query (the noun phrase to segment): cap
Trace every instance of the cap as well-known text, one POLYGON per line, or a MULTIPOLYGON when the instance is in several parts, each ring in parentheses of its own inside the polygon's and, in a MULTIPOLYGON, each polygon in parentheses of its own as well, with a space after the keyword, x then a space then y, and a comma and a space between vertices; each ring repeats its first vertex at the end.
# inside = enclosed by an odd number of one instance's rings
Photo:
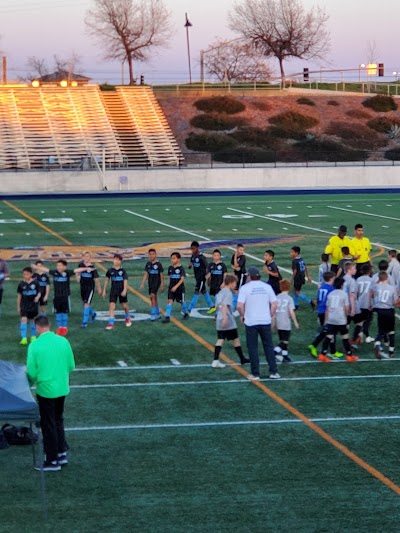
POLYGON ((248 270, 248 274, 251 279, 253 280, 260 279, 261 277, 260 273, 258 269, 259 268, 254 267, 250 267, 248 270))
POLYGON ((339 228, 339 232, 346 233, 347 233, 347 226, 343 225, 342 224, 339 228))

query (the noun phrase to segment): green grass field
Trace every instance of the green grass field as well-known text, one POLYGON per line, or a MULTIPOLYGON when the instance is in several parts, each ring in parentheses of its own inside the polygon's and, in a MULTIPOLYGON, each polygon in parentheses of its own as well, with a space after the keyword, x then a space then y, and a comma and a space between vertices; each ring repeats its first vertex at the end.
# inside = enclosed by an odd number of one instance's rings
MULTIPOLYGON (((318 532, 399 531, 400 472, 398 467, 400 358, 381 362, 374 360, 371 346, 361 345, 359 364, 338 363, 327 365, 312 360, 306 350, 316 331, 316 315, 302 301, 298 314, 300 330, 293 332, 290 348, 293 363, 281 366, 282 381, 269 383, 265 364, 260 387, 248 382, 241 367, 229 365, 224 369, 210 369, 216 324, 202 312, 183 323, 179 308, 174 306, 172 324, 153 323, 148 320, 147 291, 138 292, 149 246, 156 245, 164 268, 169 265, 169 254, 176 249, 184 255, 183 264, 187 266, 191 239, 199 240, 206 255, 219 246, 228 265, 237 241, 245 244, 249 265, 261 265, 264 249, 273 248, 283 275, 290 266, 290 247, 298 244, 315 280, 320 256, 329 237, 342 223, 351 228, 360 221, 374 245, 375 264, 391 248, 398 248, 400 197, 393 193, 371 195, 238 196, 155 198, 130 197, 83 199, 19 200, 0 204, 0 257, 10 259, 11 280, 6 282, 2 308, 0 358, 25 363, 26 348, 19 346, 16 288, 24 266, 41 256, 52 265, 56 257, 66 255, 75 267, 80 251, 90 248, 98 261, 102 279, 114 249, 122 249, 130 279, 130 306, 141 319, 129 329, 118 321, 114 331, 106 332, 107 302, 96 296, 93 305, 103 318, 81 331, 81 306, 77 284, 72 281, 72 310, 68 335, 75 353, 78 370, 71 377, 72 390, 66 405, 67 437, 71 448, 69 465, 60 473, 46 475, 49 511, 47 524, 42 519, 39 475, 32 470, 30 449, 12 448, 0 452, 1 480, 1 532, 81 532, 106 531, 169 532, 318 532)), ((234 362, 238 361, 232 346, 226 345, 223 353, 234 362)), ((190 275, 187 280, 187 299, 191 298, 194 282, 190 275)), ((315 285, 309 283, 304 292, 313 297, 315 285)), ((160 293, 160 303, 165 306, 166 294, 160 293)), ((242 325, 238 328, 245 345, 242 325)))

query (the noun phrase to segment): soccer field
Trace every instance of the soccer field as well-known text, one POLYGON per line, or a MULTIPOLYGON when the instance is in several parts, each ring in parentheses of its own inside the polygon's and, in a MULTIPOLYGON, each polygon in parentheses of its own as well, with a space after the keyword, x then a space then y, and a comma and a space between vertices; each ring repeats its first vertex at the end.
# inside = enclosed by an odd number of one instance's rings
MULTIPOLYGON (((283 380, 269 382, 264 364, 260 383, 247 382, 248 367, 239 367, 233 347, 224 345, 225 370, 210 368, 215 337, 215 321, 205 314, 205 301, 199 298, 200 309, 183 323, 179 306, 174 305, 172 323, 150 322, 148 294, 139 290, 148 248, 155 247, 166 271, 171 251, 180 251, 184 267, 189 263, 191 240, 198 240, 205 255, 219 247, 228 266, 237 242, 245 244, 248 266, 262 266, 264 250, 272 248, 283 275, 289 276, 291 246, 298 245, 315 281, 324 245, 342 223, 348 226, 350 237, 355 224, 361 222, 373 244, 374 262, 386 257, 387 249, 399 247, 400 223, 400 195, 390 192, 369 194, 276 196, 110 197, 5 201, 0 204, 0 256, 10 262, 11 280, 6 282, 2 307, 0 358, 25 363, 27 347, 20 347, 15 293, 23 267, 41 257, 52 265, 56 258, 64 255, 75 268, 82 250, 92 250, 102 278, 114 251, 123 253, 130 286, 129 301, 135 319, 131 329, 118 320, 114 331, 105 331, 108 302, 96 295, 93 305, 100 318, 82 331, 78 284, 72 281, 72 308, 68 337, 73 345, 78 369, 71 377, 72 390, 66 404, 67 438, 71 448, 69 465, 59 473, 46 475, 49 504, 48 524, 42 522, 39 476, 32 468, 29 448, 13 448, 0 452, 2 487, 0 503, 2 514, 1 532, 56 530, 60 532, 124 531, 155 532, 268 532, 398 531, 400 486, 398 455, 400 428, 398 389, 400 382, 400 359, 377 361, 369 344, 359 347, 360 363, 327 365, 311 359, 306 348, 316 332, 316 315, 303 301, 297 314, 301 330, 293 332, 289 350, 293 362, 279 367, 283 380)), ((190 270, 186 285, 187 301, 193 294, 194 280, 190 270)), ((304 292, 313 298, 317 286, 308 283, 304 292)), ((162 307, 166 302, 166 293, 159 294, 162 307)), ((243 325, 238 328, 245 346, 243 325)))

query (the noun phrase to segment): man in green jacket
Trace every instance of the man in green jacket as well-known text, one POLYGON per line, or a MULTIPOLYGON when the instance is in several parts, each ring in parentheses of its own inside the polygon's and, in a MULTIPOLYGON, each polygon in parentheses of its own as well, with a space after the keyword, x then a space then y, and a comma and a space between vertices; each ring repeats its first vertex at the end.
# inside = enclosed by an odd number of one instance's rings
POLYGON ((37 385, 37 398, 39 407, 45 452, 46 457, 44 464, 34 468, 39 470, 52 471, 61 471, 61 466, 68 463, 67 451, 68 447, 65 439, 63 415, 65 398, 69 393, 69 375, 75 367, 74 355, 69 341, 65 338, 57 335, 50 330, 50 324, 48 318, 40 314, 35 320, 38 338, 36 342, 29 345, 27 359, 27 372, 30 383, 37 385))

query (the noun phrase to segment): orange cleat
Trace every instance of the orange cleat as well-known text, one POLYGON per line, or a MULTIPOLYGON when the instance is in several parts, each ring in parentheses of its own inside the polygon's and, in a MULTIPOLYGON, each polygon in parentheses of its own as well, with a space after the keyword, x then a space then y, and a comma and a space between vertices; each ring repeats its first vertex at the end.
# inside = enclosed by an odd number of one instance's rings
POLYGON ((324 354, 321 353, 317 358, 319 361, 323 362, 328 363, 332 362, 330 358, 324 354))
POLYGON ((349 362, 355 362, 359 360, 359 357, 354 355, 347 355, 346 357, 346 361, 349 362))

